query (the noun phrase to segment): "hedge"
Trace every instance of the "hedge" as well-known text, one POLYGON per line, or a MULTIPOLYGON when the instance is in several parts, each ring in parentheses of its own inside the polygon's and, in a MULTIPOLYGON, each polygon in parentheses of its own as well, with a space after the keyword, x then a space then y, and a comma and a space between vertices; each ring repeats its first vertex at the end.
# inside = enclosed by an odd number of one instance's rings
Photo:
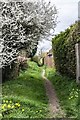
POLYGON ((19 63, 12 62, 12 64, 4 67, 2 70, 2 82, 6 82, 4 81, 15 79, 19 74, 19 63))
POLYGON ((54 57, 55 62, 56 70, 63 74, 65 74, 71 77, 75 78, 76 74, 76 59, 75 48, 75 44, 78 42, 80 42, 80 33, 79 35, 80 27, 80 23, 78 22, 76 22, 76 23, 68 28, 63 32, 62 32, 54 37, 52 40, 52 44, 54 57))
POLYGON ((27 60, 26 60, 22 62, 20 62, 16 61, 11 63, 11 65, 6 66, 3 68, 2 69, 2 82, 4 82, 8 80, 15 80, 19 75, 20 71, 25 70, 28 68, 27 60))

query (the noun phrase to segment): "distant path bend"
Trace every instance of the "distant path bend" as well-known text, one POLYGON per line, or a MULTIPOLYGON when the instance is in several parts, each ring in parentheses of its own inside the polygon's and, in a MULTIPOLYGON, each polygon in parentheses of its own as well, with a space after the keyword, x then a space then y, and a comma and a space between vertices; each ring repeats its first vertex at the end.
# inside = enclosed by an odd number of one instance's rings
POLYGON ((64 117, 63 112, 60 107, 58 98, 57 97, 55 90, 53 87, 52 83, 45 77, 45 70, 43 69, 42 73, 42 77, 44 81, 44 85, 46 90, 46 94, 49 100, 49 105, 50 117, 58 117, 56 116, 64 117))

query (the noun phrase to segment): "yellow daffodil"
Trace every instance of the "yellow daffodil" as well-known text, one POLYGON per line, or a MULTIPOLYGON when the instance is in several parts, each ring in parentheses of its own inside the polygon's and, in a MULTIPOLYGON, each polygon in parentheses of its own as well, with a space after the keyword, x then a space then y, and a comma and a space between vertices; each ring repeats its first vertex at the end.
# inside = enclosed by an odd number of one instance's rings
POLYGON ((18 103, 14 104, 19 107, 20 107, 20 104, 18 103))
POLYGON ((3 105, 2 107, 3 111, 5 107, 3 105))
POLYGON ((5 103, 5 100, 2 101, 5 103))
POLYGON ((10 102, 11 103, 12 103, 11 99, 10 102))
POLYGON ((18 107, 20 107, 20 104, 18 104, 18 107))
POLYGON ((4 101, 7 103, 8 103, 8 100, 4 101))
POLYGON ((24 112, 24 109, 22 109, 22 112, 24 112))
POLYGON ((9 108, 11 108, 11 105, 6 106, 9 108))
POLYGON ((3 104, 4 107, 6 107, 6 104, 3 104))
POLYGON ((11 107, 14 108, 14 105, 11 107))
POLYGON ((16 107, 18 104, 19 103, 15 103, 16 107))

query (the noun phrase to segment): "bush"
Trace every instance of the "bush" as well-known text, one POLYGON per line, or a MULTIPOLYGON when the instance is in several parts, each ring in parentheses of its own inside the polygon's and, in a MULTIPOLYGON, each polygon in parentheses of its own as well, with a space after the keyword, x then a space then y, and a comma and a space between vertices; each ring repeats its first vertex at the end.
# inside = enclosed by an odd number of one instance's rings
POLYGON ((19 57, 21 58, 17 58, 19 59, 11 63, 11 65, 5 66, 2 70, 2 81, 5 82, 5 81, 15 79, 19 76, 20 70, 26 70, 28 68, 27 59, 28 58, 23 57, 19 57))
POLYGON ((6 81, 7 80, 15 79, 19 74, 19 63, 12 62, 12 64, 7 66, 3 68, 2 73, 2 82, 6 81))
POLYGON ((61 33, 54 37, 52 41, 53 49, 55 64, 57 71, 58 71, 63 74, 65 74, 71 77, 74 77, 75 79, 76 71, 76 61, 75 48, 75 44, 78 42, 80 42, 80 37, 79 30, 80 32, 79 28, 80 30, 79 25, 80 23, 76 22, 75 24, 71 26, 67 29, 66 28, 65 32, 61 32, 61 33))

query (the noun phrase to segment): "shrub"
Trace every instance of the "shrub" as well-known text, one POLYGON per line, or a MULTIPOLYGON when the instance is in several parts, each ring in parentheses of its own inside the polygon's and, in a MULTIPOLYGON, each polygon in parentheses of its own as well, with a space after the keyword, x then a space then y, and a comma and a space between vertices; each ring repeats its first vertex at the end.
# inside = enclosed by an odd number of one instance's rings
POLYGON ((57 71, 58 71, 63 74, 65 74, 71 77, 75 77, 76 73, 76 61, 75 48, 75 44, 78 42, 80 42, 80 39, 79 28, 80 30, 79 25, 80 23, 76 22, 75 24, 71 26, 63 32, 62 32, 53 38, 52 43, 53 47, 53 51, 54 55, 55 64, 57 71))
POLYGON ((15 79, 19 74, 19 63, 17 62, 12 62, 12 64, 7 66, 2 69, 2 82, 6 81, 7 80, 15 79))

